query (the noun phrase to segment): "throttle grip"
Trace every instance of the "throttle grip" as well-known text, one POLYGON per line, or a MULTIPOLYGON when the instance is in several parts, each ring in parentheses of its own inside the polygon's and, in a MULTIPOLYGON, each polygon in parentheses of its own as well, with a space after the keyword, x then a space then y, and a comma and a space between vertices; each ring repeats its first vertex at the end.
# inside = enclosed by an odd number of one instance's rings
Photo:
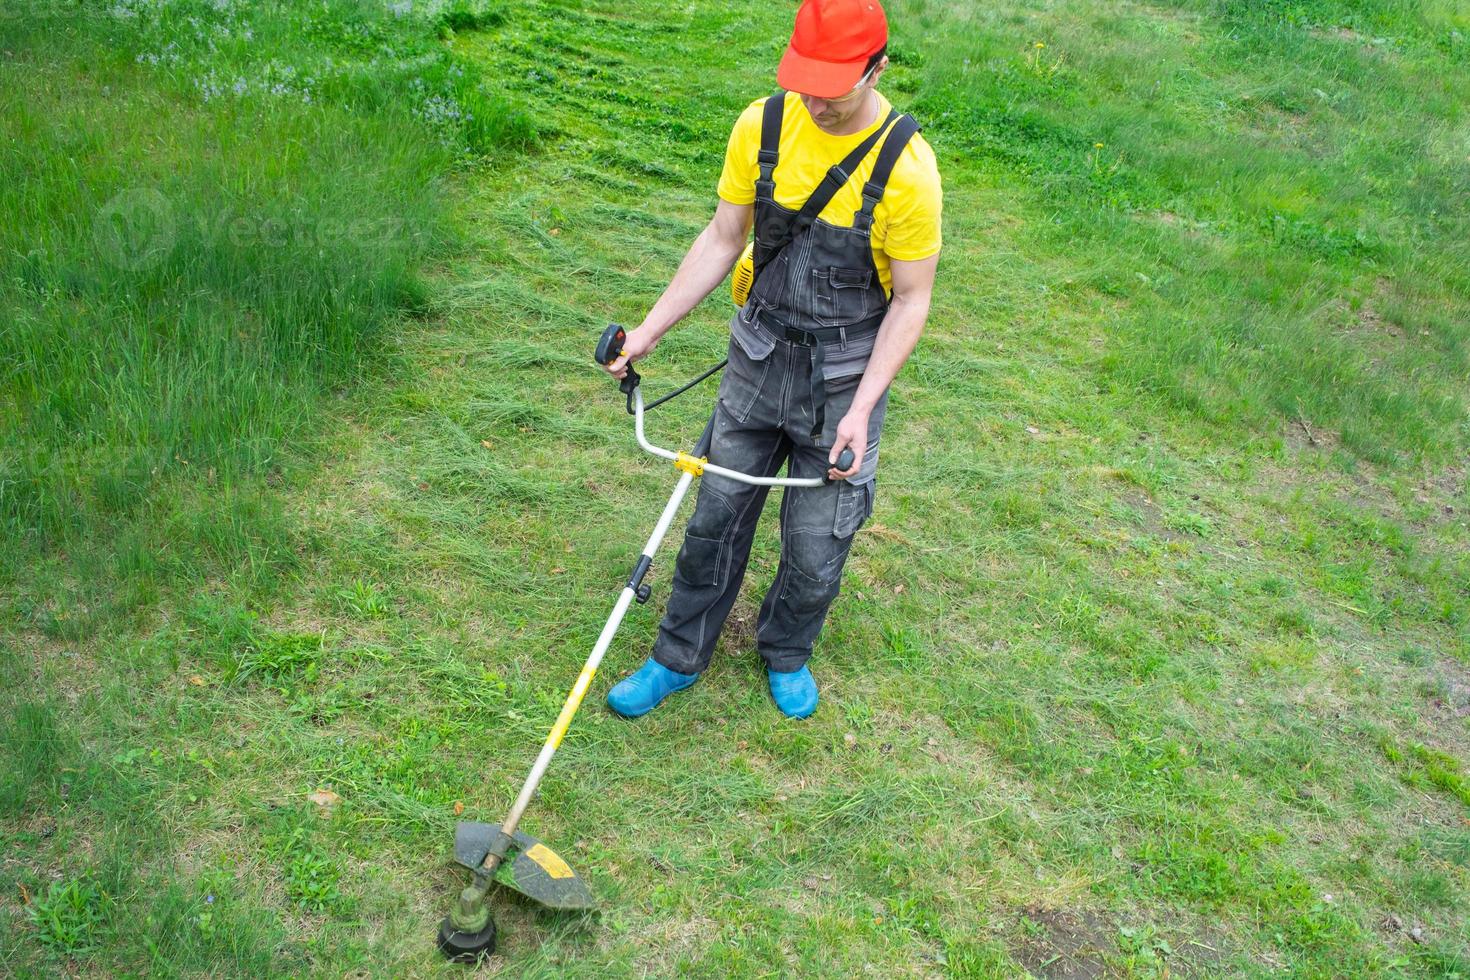
MULTIPOLYGON (((623 346, 627 338, 626 330, 620 325, 614 323, 605 328, 597 344, 594 354, 595 361, 604 366, 611 364, 623 353, 623 346)), ((626 373, 619 384, 619 390, 627 396, 627 409, 630 415, 634 412, 632 397, 634 390, 639 386, 641 378, 630 362, 626 366, 626 373)))
MULTIPOLYGON (((845 471, 851 467, 855 459, 855 455, 852 449, 849 447, 843 449, 835 463, 831 464, 831 468, 841 471, 845 471)), ((824 481, 829 484, 834 481, 829 477, 824 477, 824 481)))
POLYGON ((626 330, 618 324, 609 324, 602 334, 597 344, 594 355, 596 362, 605 366, 612 363, 622 352, 624 343, 626 339, 626 330))

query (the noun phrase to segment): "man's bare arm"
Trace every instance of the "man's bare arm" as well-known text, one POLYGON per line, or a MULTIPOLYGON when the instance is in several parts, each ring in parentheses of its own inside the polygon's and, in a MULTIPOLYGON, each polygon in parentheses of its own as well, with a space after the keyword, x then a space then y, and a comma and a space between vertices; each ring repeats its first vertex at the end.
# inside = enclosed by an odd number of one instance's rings
POLYGON ((744 249, 753 217, 753 205, 735 205, 721 199, 710 222, 693 243, 667 288, 649 311, 639 327, 628 333, 624 346, 625 354, 605 367, 614 377, 625 377, 628 363, 640 359, 652 351, 664 334, 716 288, 726 277, 744 249))
POLYGON ((851 476, 860 468, 866 448, 868 422, 872 411, 913 351, 927 321, 938 261, 938 254, 929 258, 915 261, 890 260, 893 290, 890 307, 880 326, 874 349, 850 408, 838 426, 828 462, 835 462, 842 449, 851 446, 856 458, 850 470, 831 469, 828 474, 835 479, 851 476))

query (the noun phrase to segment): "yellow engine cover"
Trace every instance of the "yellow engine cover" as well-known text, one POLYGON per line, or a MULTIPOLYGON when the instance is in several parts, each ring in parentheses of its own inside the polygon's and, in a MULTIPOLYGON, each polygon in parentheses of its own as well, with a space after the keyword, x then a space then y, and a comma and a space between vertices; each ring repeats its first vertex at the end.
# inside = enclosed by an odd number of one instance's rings
POLYGON ((753 242, 748 244, 734 268, 731 280, 731 291, 732 299, 737 307, 743 307, 747 301, 754 277, 753 254, 753 242))

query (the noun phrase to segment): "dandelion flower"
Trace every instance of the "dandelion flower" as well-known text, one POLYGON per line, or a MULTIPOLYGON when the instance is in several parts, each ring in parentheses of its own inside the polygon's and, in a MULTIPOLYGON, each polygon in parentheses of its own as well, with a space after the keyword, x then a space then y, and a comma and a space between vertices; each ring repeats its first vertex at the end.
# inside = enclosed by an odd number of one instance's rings
POLYGON ((1104 143, 1100 142, 1095 142, 1094 145, 1095 148, 1100 149, 1104 147, 1104 143))
POLYGON ((1034 48, 1041 49, 1045 47, 1045 42, 1038 41, 1034 43, 1034 48))

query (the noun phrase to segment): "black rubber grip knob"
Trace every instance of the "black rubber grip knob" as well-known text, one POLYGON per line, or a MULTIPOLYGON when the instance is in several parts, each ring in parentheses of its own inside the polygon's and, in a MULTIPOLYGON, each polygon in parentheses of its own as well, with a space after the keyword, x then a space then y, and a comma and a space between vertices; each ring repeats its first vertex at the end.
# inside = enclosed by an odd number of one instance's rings
POLYGON ((840 471, 847 471, 853 464, 855 456, 851 448, 845 448, 839 455, 834 468, 840 471))
POLYGON ((626 330, 618 324, 609 324, 600 337, 594 355, 596 362, 603 365, 611 364, 621 354, 626 337, 626 330))

